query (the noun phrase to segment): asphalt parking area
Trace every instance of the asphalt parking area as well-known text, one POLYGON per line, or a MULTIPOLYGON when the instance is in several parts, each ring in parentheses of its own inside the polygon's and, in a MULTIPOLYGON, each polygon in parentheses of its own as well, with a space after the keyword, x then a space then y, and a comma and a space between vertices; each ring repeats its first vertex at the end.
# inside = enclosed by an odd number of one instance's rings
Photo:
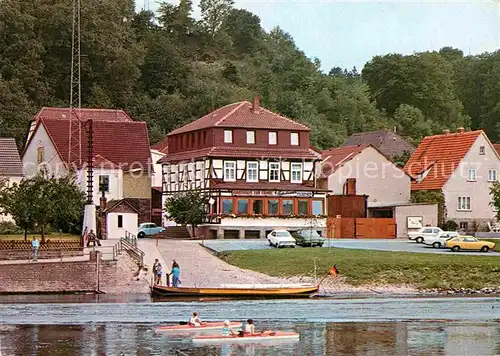
MULTIPOLYGON (((437 249, 426 245, 403 239, 391 240, 367 240, 345 239, 338 240, 334 239, 328 239, 322 248, 329 248, 331 247, 340 248, 387 251, 400 252, 425 253, 444 254, 465 254, 470 255, 493 256, 499 257, 500 253, 496 252, 480 253, 482 252, 452 252, 447 249, 437 249)), ((241 250, 252 250, 271 249, 267 240, 254 239, 256 240, 204 240, 205 246, 217 252, 241 250)), ((299 245, 297 248, 301 248, 299 245)))

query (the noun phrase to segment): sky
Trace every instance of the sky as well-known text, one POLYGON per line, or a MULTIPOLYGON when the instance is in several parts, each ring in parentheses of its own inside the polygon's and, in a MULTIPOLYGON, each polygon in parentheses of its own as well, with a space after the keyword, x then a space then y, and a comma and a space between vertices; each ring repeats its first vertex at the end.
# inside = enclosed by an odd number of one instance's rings
MULTIPOLYGON (((323 70, 328 72, 334 66, 351 69, 355 65, 359 71, 373 56, 394 53, 408 54, 430 50, 438 50, 445 46, 451 46, 463 50, 464 54, 476 54, 494 51, 500 48, 500 0, 445 1, 415 0, 358 1, 350 0, 235 0, 235 7, 245 9, 252 12, 260 17, 262 27, 268 32, 277 25, 293 37, 297 46, 310 58, 316 57, 321 60, 323 70)), ((159 5, 155 0, 136 0, 138 8, 144 7, 144 1, 149 1, 152 11, 159 5)), ((199 18, 198 1, 193 2, 195 9, 194 16, 199 18)), ((179 3, 175 0, 170 0, 166 2, 179 3)))

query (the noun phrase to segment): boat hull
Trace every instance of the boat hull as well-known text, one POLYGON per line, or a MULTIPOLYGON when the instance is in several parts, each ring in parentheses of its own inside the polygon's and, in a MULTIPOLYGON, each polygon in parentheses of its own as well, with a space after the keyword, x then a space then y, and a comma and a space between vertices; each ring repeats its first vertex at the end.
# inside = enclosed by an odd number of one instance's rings
MULTIPOLYGON (((223 322, 212 322, 210 323, 206 323, 202 326, 179 325, 159 326, 154 330, 158 333, 194 333, 211 332, 215 330, 221 330, 225 326, 223 322)), ((243 323, 239 322, 231 322, 230 326, 233 328, 241 328, 243 323)))
POLYGON ((248 297, 297 298, 304 298, 318 292, 319 287, 315 286, 296 288, 198 288, 176 287, 178 288, 155 285, 151 287, 152 296, 183 297, 201 297, 205 296, 218 297, 232 297, 236 298, 241 297, 248 297))
POLYGON ((299 339, 299 334, 292 332, 268 332, 266 333, 253 335, 239 336, 227 336, 215 335, 197 336, 192 339, 193 344, 197 345, 212 344, 235 343, 247 343, 280 342, 297 342, 299 339))

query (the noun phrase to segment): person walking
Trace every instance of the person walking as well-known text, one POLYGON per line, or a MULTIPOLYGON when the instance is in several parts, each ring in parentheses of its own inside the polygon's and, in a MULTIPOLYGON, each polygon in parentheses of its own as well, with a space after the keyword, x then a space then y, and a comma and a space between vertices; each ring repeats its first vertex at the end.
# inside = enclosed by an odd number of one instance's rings
POLYGON ((39 243, 39 242, 36 237, 33 237, 32 243, 32 247, 33 261, 37 261, 38 257, 39 243))
POLYGON ((180 283, 180 278, 179 280, 180 274, 180 270, 178 266, 178 265, 172 268, 173 282, 172 280, 173 287, 177 288, 178 287, 180 283))
POLYGON ((153 284, 157 284, 156 282, 157 278, 156 273, 157 266, 159 262, 158 258, 157 260, 156 258, 155 260, 152 267, 153 283, 153 284))
POLYGON ((162 266, 160 262, 158 262, 156 266, 156 280, 155 284, 160 285, 161 285, 162 270, 162 266))

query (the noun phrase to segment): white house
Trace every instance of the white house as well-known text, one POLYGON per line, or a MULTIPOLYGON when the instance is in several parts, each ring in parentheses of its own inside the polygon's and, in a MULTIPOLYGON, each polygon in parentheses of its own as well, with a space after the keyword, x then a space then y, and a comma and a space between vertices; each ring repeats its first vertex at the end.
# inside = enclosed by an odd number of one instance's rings
MULTIPOLYGON (((16 144, 15 139, 11 138, 0 138, 0 189, 13 186, 14 183, 19 184, 23 178, 23 167, 16 144)), ((12 222, 12 217, 3 213, 0 210, 0 222, 12 222)))
POLYGON ((481 130, 467 132, 462 127, 455 133, 451 133, 446 129, 442 135, 429 136, 425 138, 406 164, 405 169, 414 179, 412 186, 412 191, 428 190, 433 191, 440 191, 444 194, 446 209, 446 219, 452 220, 458 223, 462 229, 471 230, 476 226, 483 225, 495 218, 496 212, 491 203, 490 187, 492 183, 498 180, 498 171, 500 167, 500 157, 485 133, 481 130))

